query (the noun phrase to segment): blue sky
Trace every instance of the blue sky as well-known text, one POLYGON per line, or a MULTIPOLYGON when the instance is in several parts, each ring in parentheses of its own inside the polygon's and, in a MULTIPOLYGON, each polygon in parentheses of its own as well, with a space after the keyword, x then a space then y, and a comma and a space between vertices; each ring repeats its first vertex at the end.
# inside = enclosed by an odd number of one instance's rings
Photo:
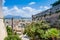
POLYGON ((41 12, 50 8, 51 8, 51 5, 49 5, 53 3, 57 0, 3 0, 3 7, 4 15, 16 15, 26 17, 32 17, 30 16, 41 12))

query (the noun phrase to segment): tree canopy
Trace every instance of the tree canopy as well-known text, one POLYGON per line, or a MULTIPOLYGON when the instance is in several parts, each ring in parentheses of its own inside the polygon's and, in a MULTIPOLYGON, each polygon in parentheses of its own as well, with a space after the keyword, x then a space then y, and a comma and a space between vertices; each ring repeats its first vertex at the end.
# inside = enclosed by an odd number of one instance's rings
MULTIPOLYGON (((37 38, 39 39, 46 40, 50 40, 48 39, 54 37, 58 37, 58 33, 59 34, 57 29, 55 28, 50 28, 49 22, 48 24, 45 20, 40 20, 42 21, 33 22, 30 24, 26 26, 25 30, 25 34, 29 36, 27 37, 29 37, 34 40, 37 38)), ((53 38, 53 39, 54 39, 55 38, 53 38)))

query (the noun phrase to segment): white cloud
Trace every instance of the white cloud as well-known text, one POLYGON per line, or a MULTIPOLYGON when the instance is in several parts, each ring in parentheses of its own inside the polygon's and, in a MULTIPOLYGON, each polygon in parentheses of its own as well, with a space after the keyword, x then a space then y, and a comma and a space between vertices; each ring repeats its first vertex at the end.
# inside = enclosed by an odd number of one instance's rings
POLYGON ((40 6, 40 8, 43 8, 43 6, 40 6))
POLYGON ((45 9, 49 9, 51 7, 45 6, 44 7, 45 9))
POLYGON ((29 7, 23 7, 23 11, 24 10, 31 14, 35 14, 41 12, 41 10, 37 10, 33 8, 29 7))
POLYGON ((4 5, 5 1, 6 0, 2 0, 2 5, 4 5))
POLYGON ((49 6, 40 6, 40 9, 42 9, 46 10, 50 8, 49 6))
POLYGON ((22 16, 25 12, 17 7, 15 5, 13 8, 9 9, 7 7, 3 7, 4 15, 15 15, 13 16, 17 15, 20 16, 18 15, 22 16))
POLYGON ((29 5, 32 5, 36 3, 37 2, 30 2, 29 5))
POLYGON ((15 16, 16 15, 26 17, 30 17, 34 14, 36 14, 42 11, 40 9, 38 10, 35 9, 30 7, 24 7, 21 9, 16 6, 14 6, 14 7, 10 9, 6 7, 3 7, 3 9, 4 13, 3 11, 4 15, 14 15, 15 16))
POLYGON ((7 7, 3 7, 3 10, 8 10, 8 8, 7 7))

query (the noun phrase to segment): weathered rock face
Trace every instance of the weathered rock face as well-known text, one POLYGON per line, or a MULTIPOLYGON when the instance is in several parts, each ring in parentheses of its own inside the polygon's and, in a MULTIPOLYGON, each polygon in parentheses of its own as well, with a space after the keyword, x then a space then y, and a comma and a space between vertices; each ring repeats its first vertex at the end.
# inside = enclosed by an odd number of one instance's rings
MULTIPOLYGON (((5 25, 4 27, 3 19, 0 19, 0 40, 4 40, 4 39, 7 35, 5 25)), ((2 7, 2 0, 0 0, 0 18, 3 18, 2 7)))

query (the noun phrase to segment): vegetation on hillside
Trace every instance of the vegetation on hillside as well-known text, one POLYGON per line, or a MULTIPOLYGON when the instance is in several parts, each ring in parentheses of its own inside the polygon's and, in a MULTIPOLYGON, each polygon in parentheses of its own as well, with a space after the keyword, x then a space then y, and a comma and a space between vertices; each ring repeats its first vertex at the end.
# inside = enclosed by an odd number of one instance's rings
POLYGON ((56 6, 56 5, 60 4, 60 0, 56 1, 56 2, 52 4, 52 6, 56 6))
POLYGON ((48 23, 44 20, 42 20, 38 22, 33 22, 30 24, 26 26, 24 34, 25 32, 26 36, 27 34, 29 38, 30 36, 30 40, 55 40, 59 35, 59 31, 55 28, 51 28, 49 24, 50 23, 48 23))

